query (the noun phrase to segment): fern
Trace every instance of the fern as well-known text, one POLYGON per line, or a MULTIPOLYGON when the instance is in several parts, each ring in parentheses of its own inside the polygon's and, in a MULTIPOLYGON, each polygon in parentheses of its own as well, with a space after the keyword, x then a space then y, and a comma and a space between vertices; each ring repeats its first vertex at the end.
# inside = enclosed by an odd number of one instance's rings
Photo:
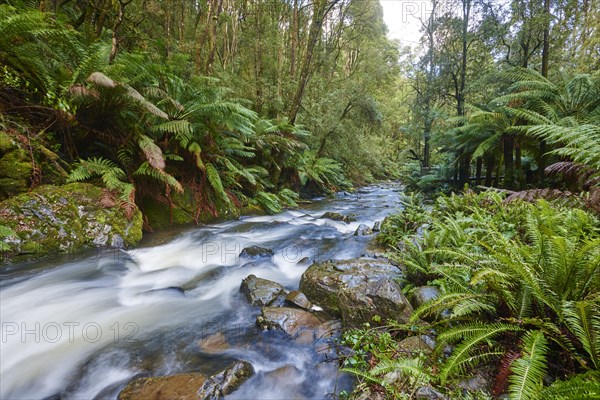
POLYGON ((395 371, 414 377, 416 381, 414 385, 423 385, 429 383, 432 379, 431 375, 426 370, 423 360, 420 358, 398 358, 392 359, 383 360, 369 372, 374 375, 381 375, 395 371))
POLYGON ((554 382, 553 384, 542 391, 539 398, 546 399, 560 400, 581 399, 596 399, 600 398, 600 371, 590 371, 584 374, 580 374, 563 381, 559 380, 554 382))
POLYGON ((450 375, 458 371, 463 372, 469 367, 473 368, 480 362, 494 356, 498 356, 503 353, 496 351, 486 352, 478 351, 481 344, 491 344, 491 340, 501 334, 508 332, 517 332, 523 330, 515 325, 497 323, 493 324, 477 323, 460 324, 458 327, 449 329, 441 333, 438 338, 441 344, 450 341, 461 340, 460 344, 454 349, 451 356, 443 365, 440 374, 440 378, 443 385, 450 375))
POLYGON ((520 400, 534 400, 539 399, 543 386, 543 379, 546 373, 546 360, 548 349, 547 341, 544 335, 541 331, 532 331, 525 334, 521 348, 523 352, 521 358, 514 360, 511 366, 511 370, 513 374, 509 379, 509 391, 511 399, 520 400))
POLYGON ((135 176, 144 176, 149 177, 159 182, 169 186, 176 190, 178 192, 183 192, 183 188, 181 184, 171 175, 165 172, 150 165, 149 162, 143 162, 140 166, 133 174, 135 176))
POLYGON ((567 325, 571 331, 576 337, 581 344, 588 357, 592 367, 600 371, 600 306, 597 301, 581 301, 577 302, 565 302, 563 311, 567 325))
POLYGON ((230 200, 225 191, 218 171, 212 163, 206 163, 206 174, 208 181, 216 195, 222 199, 226 204, 230 204, 230 200))

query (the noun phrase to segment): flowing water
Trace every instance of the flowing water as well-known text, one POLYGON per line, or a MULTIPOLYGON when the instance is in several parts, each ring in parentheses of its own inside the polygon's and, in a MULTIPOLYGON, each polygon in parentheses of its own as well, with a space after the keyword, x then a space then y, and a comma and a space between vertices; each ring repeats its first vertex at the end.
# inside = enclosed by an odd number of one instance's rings
POLYGON ((114 399, 131 378, 144 375, 164 375, 194 371, 213 374, 239 359, 251 362, 257 373, 228 399, 324 399, 349 386, 349 379, 339 376, 336 363, 326 359, 317 347, 295 343, 274 332, 261 332, 254 324, 260 309, 249 305, 238 291, 242 279, 251 274, 279 282, 288 289, 297 289, 301 275, 313 260, 354 258, 363 254, 371 237, 352 236, 359 224, 372 225, 399 207, 399 187, 390 183, 364 188, 353 194, 343 193, 332 199, 321 199, 308 206, 271 216, 252 216, 233 221, 202 226, 155 236, 138 249, 69 255, 0 269, 0 314, 2 326, 0 349, 0 399, 114 399), (237 256, 248 245, 258 245, 272 249, 275 255, 265 259, 249 259, 237 256), (354 216, 358 220, 349 224, 319 218, 326 210, 354 216))

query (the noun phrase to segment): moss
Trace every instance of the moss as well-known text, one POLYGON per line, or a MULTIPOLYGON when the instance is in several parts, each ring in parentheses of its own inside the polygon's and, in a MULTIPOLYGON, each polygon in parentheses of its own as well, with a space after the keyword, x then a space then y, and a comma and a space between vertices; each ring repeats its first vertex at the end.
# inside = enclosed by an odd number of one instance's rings
POLYGON ((29 193, 21 194, 0 203, 0 219, 7 222, 5 224, 16 232, 18 237, 11 242, 5 241, 11 248, 15 254, 34 254, 38 256, 54 253, 75 251, 85 247, 110 245, 121 246, 130 246, 136 244, 142 238, 142 216, 140 211, 136 210, 131 219, 127 219, 123 211, 117 207, 109 208, 102 208, 98 200, 101 194, 101 188, 85 183, 73 183, 62 186, 44 185, 29 193))
POLYGON ((6 133, 4 132, 0 132, 0 152, 5 152, 16 147, 13 141, 10 136, 6 133))
POLYGON ((29 179, 31 176, 33 169, 28 154, 22 149, 15 149, 5 154, 0 160, 0 197, 5 198, 27 191, 29 184, 29 179))

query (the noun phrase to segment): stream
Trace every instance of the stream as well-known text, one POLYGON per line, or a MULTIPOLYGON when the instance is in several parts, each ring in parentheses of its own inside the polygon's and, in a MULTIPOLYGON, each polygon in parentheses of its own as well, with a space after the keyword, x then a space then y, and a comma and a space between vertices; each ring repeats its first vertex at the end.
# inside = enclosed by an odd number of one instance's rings
POLYGON ((297 289, 302 274, 312 261, 354 258, 366 253, 373 236, 353 236, 359 224, 372 225, 399 208, 400 188, 397 184, 378 184, 328 199, 316 199, 312 204, 271 216, 248 216, 232 221, 210 224, 151 235, 138 248, 127 251, 106 250, 53 257, 0 269, 0 318, 2 326, 0 349, 0 399, 115 399, 128 382, 136 376, 156 376, 196 371, 210 375, 226 367, 237 359, 251 362, 256 373, 227 399, 325 399, 342 390, 351 390, 351 379, 339 373, 335 360, 327 360, 316 346, 295 343, 274 332, 263 332, 254 325, 261 308, 249 305, 239 291, 241 281, 250 274, 278 282, 291 291, 297 289), (251 259, 238 256, 243 248, 256 244, 274 251, 273 257, 251 259), (320 218, 326 210, 354 216, 357 221, 349 223, 320 218), (216 334, 226 339, 216 348, 201 344, 216 334))

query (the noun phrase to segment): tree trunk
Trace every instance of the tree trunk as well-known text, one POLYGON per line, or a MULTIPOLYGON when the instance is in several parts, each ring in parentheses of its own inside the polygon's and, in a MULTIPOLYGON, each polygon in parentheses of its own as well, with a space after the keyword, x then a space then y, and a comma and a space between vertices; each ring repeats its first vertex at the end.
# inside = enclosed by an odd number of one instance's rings
POLYGON ((511 190, 514 186, 514 160, 513 156, 514 146, 514 137, 508 134, 503 134, 503 142, 504 164, 504 187, 511 190))
POLYGON ((481 178, 483 166, 483 159, 482 157, 478 157, 476 161, 476 166, 475 185, 477 185, 477 186, 481 184, 481 178))
POLYGON ((296 78, 296 54, 298 43, 298 0, 294 0, 293 4, 291 40, 290 47, 290 77, 292 81, 296 78))
POLYGON ((209 54, 207 60, 205 72, 208 76, 212 72, 212 68, 214 61, 217 44, 217 33, 218 23, 219 17, 222 11, 223 0, 218 0, 216 11, 209 23, 211 24, 210 35, 209 39, 210 47, 209 54))
POLYGON ((301 105, 303 94, 310 75, 310 71, 312 66, 312 59, 315 46, 322 32, 322 26, 326 17, 329 12, 340 0, 333 0, 328 4, 326 0, 318 0, 314 2, 313 16, 309 32, 309 36, 305 55, 300 73, 297 89, 289 110, 288 119, 291 124, 294 124, 301 105))
MULTIPOLYGON (((544 0, 544 10, 545 20, 543 41, 542 62, 541 72, 542 76, 546 78, 548 77, 550 44, 549 46, 550 26, 550 0, 544 0)), ((546 142, 543 138, 540 142, 539 150, 540 152, 538 173, 540 186, 544 184, 545 176, 545 164, 546 142)))
POLYGON ((491 187, 493 183, 493 178, 495 162, 495 158, 492 156, 488 156, 486 160, 486 171, 485 182, 485 186, 491 187))
POLYGON ((113 27, 112 37, 111 42, 111 49, 109 57, 109 64, 112 64, 117 56, 119 43, 119 31, 122 24, 124 20, 124 12, 125 8, 132 0, 128 2, 124 2, 119 0, 118 5, 118 13, 117 18, 113 27))
POLYGON ((524 187, 524 183, 522 165, 522 155, 521 146, 519 138, 514 139, 515 159, 515 163, 514 161, 515 167, 515 183, 518 189, 522 189, 524 187))

